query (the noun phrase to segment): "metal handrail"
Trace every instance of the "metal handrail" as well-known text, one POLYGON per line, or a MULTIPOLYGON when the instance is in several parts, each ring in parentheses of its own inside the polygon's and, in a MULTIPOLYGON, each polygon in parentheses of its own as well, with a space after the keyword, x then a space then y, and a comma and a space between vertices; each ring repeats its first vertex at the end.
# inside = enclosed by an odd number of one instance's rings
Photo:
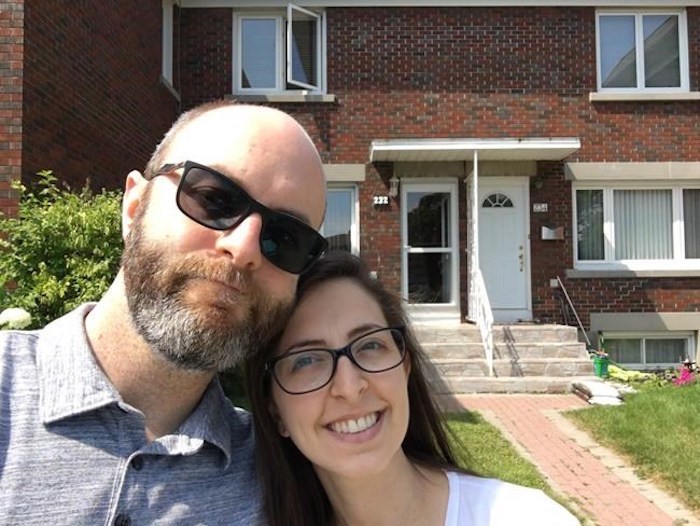
POLYGON ((473 288, 472 293, 473 302, 472 304, 473 308, 472 315, 479 329, 486 358, 489 376, 494 376, 494 371, 493 358, 494 354, 493 335, 492 331, 494 320, 493 315, 488 296, 484 279, 480 269, 478 267, 474 269, 472 279, 473 288))
MULTIPOLYGON (((584 328, 579 316, 563 283, 559 276, 557 276, 557 280, 559 287, 563 293, 566 300, 571 311, 574 315, 577 323, 578 328, 581 332, 586 340, 587 346, 590 349, 592 346, 591 342, 584 328)), ((566 319, 566 313, 565 316, 566 319)))

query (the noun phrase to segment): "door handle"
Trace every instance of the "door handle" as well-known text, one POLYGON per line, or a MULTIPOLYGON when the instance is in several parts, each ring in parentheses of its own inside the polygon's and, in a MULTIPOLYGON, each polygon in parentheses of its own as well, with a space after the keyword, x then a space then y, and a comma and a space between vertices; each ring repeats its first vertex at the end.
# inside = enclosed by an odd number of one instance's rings
POLYGON ((519 262, 519 268, 520 272, 523 272, 524 268, 524 248, 521 244, 521 246, 519 246, 519 252, 518 256, 519 262))

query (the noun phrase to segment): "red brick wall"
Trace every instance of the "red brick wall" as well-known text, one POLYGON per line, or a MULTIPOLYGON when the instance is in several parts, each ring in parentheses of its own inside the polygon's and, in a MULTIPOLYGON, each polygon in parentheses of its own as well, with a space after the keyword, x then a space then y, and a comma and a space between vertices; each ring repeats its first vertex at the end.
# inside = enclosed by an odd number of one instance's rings
POLYGON ((181 69, 183 109, 187 109, 200 103, 224 97, 232 93, 232 57, 233 49, 232 38, 233 10, 224 8, 216 9, 195 9, 181 9, 181 69))
POLYGON ((24 13, 24 0, 5 2, 0 13, 0 213, 12 216, 16 213, 17 199, 16 193, 11 188, 11 181, 20 179, 21 174, 22 106, 23 51, 24 33, 23 29, 24 13))
MULTIPOLYGON (((286 104, 279 107, 294 114, 312 134, 326 163, 366 163, 372 139, 423 138, 578 137, 583 147, 566 160, 598 162, 700 161, 700 101, 630 102, 589 102, 588 95, 596 89, 595 8, 473 8, 340 8, 327 10, 328 91, 337 97, 335 104, 286 104)), ((533 306, 535 318, 556 321, 560 313, 548 281, 572 267, 571 184, 564 179, 562 163, 539 163, 538 177, 544 181, 541 189, 532 189, 531 202, 549 202, 549 213, 531 217, 533 306), (565 241, 539 241, 539 231, 543 224, 565 226, 565 241)), ((698 310, 700 279, 565 280, 585 324, 591 311, 668 310, 698 310)), ((182 62, 185 105, 231 92, 231 10, 185 10, 183 26, 200 39, 191 53, 202 57, 192 67, 184 57, 182 62), (206 39, 194 29, 206 22, 206 39)), ((367 177, 360 190, 361 252, 385 280, 398 289, 400 276, 400 214, 396 203, 380 208, 372 207, 371 195, 385 193, 391 165, 368 166, 367 177)), ((688 19, 691 90, 700 90, 700 8, 687 8, 688 19)), ((461 256, 465 247, 465 210, 461 210, 461 256)), ((460 272, 464 289, 466 264, 463 257, 460 272)))
POLYGON ((590 326, 590 313, 595 312, 700 312, 700 278, 570 278, 566 278, 566 269, 573 268, 573 252, 572 193, 571 184, 564 180, 562 163, 539 163, 538 180, 542 182, 542 188, 531 187, 531 202, 542 202, 550 205, 546 214, 531 214, 531 253, 533 309, 535 317, 548 322, 563 322, 557 292, 550 285, 550 280, 560 277, 585 328, 590 326), (540 239, 541 228, 545 225, 563 226, 565 235, 562 241, 544 241, 540 239))
POLYGON ((28 179, 40 169, 52 169, 60 178, 79 188, 88 177, 94 187, 122 187, 125 176, 132 169, 142 169, 156 145, 178 113, 178 104, 170 92, 160 83, 162 3, 158 0, 128 0, 100 5, 84 0, 27 0, 25 18, 25 43, 23 153, 22 176, 28 179))

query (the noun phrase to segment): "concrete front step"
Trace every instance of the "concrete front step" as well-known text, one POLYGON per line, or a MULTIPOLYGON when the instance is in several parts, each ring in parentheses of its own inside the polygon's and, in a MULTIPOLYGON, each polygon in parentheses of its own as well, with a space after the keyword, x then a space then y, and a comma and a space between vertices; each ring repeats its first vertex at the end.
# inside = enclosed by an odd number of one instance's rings
POLYGON ((438 396, 443 397, 455 394, 488 393, 506 393, 510 394, 537 393, 545 393, 550 394, 571 392, 572 383, 584 379, 591 379, 591 376, 577 377, 553 377, 488 377, 476 378, 468 377, 456 378, 447 378, 429 382, 438 396))
POLYGON ((575 378, 593 376, 593 365, 587 353, 585 344, 578 341, 578 329, 569 326, 529 324, 495 325, 492 332, 494 344, 494 376, 490 378, 479 329, 473 324, 432 325, 417 324, 414 328, 416 335, 430 360, 427 373, 428 379, 440 394, 452 394, 482 392, 491 393, 555 393, 568 392, 575 378))
MULTIPOLYGON (((587 353, 583 344, 578 342, 550 343, 543 342, 541 343, 515 343, 506 345, 502 343, 494 345, 494 359, 500 359, 555 358, 587 358, 587 353)), ((485 354, 483 343, 439 343, 426 341, 422 343, 422 347, 431 359, 460 359, 483 358, 485 354)))
MULTIPOLYGON (((539 324, 524 324, 502 325, 493 325, 492 332, 494 344, 515 342, 522 343, 535 343, 550 342, 563 343, 567 342, 572 343, 578 342, 578 332, 576 328, 571 326, 552 324, 545 325, 539 324)), ((481 336, 477 326, 465 323, 465 324, 438 325, 430 324, 413 324, 413 330, 420 342, 443 343, 481 343, 481 336)))
MULTIPOLYGON (((585 358, 535 358, 531 359, 513 360, 496 359, 493 363, 495 376, 501 377, 553 376, 557 377, 593 375, 593 369, 592 360, 585 358)), ((489 376, 488 368, 486 360, 482 358, 472 359, 431 359, 430 374, 442 377, 480 377, 489 376)))

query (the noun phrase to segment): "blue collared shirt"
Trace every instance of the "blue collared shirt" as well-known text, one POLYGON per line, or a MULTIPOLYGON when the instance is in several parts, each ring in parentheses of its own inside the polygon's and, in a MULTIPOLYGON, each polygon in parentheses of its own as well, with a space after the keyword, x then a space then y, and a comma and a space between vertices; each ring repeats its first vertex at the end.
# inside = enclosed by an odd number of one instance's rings
POLYGON ((84 318, 92 306, 88 303, 37 331, 0 331, 0 524, 45 525, 114 525, 118 526, 164 524, 248 525, 262 523, 260 490, 255 475, 252 422, 249 414, 232 406, 216 380, 211 383, 198 406, 177 431, 149 443, 146 438, 143 413, 125 403, 96 363, 85 333, 84 318))

